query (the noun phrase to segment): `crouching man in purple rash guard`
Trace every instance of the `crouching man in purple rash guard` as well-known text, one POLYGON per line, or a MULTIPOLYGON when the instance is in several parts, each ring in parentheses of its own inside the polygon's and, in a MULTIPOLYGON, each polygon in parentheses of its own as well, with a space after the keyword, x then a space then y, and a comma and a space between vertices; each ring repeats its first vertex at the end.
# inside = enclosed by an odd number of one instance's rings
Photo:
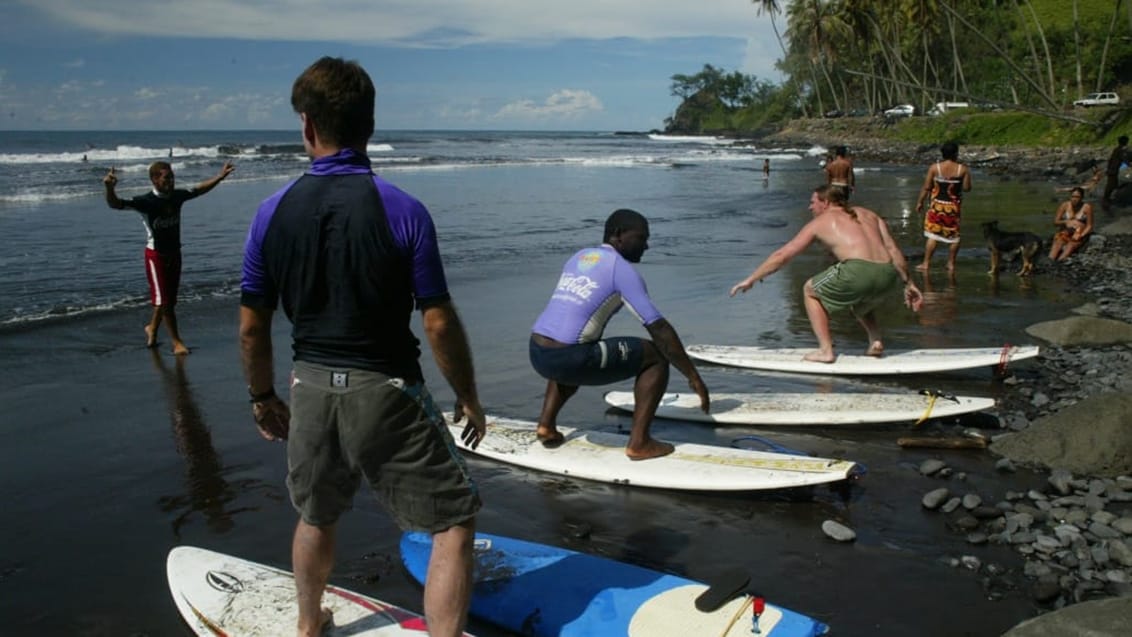
POLYGON ((708 390, 674 329, 651 302, 643 279, 631 264, 638 263, 648 247, 649 226, 646 218, 634 210, 618 209, 606 220, 603 246, 581 250, 567 261, 549 302, 533 326, 529 348, 532 367, 548 381, 537 431, 538 438, 549 448, 564 442, 556 422, 559 411, 580 385, 603 385, 635 377, 633 424, 625 454, 632 460, 641 460, 672 454, 674 445, 651 438, 649 431, 659 403, 668 386, 670 362, 685 376, 707 414, 710 402, 708 390), (624 304, 642 323, 654 340, 631 337, 602 338, 606 324, 624 304))

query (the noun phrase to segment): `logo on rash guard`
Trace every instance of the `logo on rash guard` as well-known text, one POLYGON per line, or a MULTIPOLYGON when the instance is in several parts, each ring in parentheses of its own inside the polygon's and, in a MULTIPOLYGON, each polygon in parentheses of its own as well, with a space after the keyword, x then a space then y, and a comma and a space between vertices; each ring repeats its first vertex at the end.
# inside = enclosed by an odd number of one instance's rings
POLYGON ((567 292, 583 299, 588 299, 599 286, 597 282, 584 275, 578 275, 562 274, 559 281, 556 290, 562 292, 567 292))
POLYGON ((578 260, 578 269, 584 272, 589 270, 596 266, 601 260, 602 255, 600 251, 595 250, 593 251, 589 251, 581 255, 578 260))

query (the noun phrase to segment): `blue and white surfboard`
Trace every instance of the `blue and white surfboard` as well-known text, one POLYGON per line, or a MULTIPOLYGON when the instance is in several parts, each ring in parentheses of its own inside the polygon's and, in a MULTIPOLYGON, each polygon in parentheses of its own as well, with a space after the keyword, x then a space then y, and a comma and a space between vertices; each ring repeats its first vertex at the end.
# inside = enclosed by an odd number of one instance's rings
MULTIPOLYGON (((760 598, 741 594, 708 613, 696 609, 695 600, 709 588, 706 584, 622 562, 556 547, 478 532, 475 543, 475 583, 471 604, 471 615, 521 634, 539 637, 686 637, 692 635, 796 637, 813 637, 827 633, 828 625, 792 611, 764 603, 760 598)), ((431 535, 412 531, 403 535, 400 546, 403 564, 418 582, 424 582, 431 549, 431 535)))

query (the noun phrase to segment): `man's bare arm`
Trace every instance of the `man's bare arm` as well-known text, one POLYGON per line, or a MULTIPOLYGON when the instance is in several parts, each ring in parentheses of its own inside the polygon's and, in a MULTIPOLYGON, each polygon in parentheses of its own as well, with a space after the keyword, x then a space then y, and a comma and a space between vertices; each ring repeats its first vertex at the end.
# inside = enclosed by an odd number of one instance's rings
POLYGON ((663 318, 646 326, 647 330, 664 357, 688 379, 690 388, 699 396, 703 412, 708 414, 710 407, 710 398, 706 387, 694 364, 688 356, 681 340, 676 331, 667 320, 663 318))
POLYGON ((462 439, 472 449, 476 448, 486 433, 486 425, 483 409, 479 402, 474 375, 474 366, 465 331, 454 306, 449 300, 423 309, 422 318, 425 333, 431 347, 436 364, 457 397, 457 406, 455 416, 458 423, 466 415, 468 423, 462 434, 462 439))
POLYGON ((118 197, 115 191, 117 180, 115 170, 112 166, 103 180, 105 188, 105 199, 109 207, 119 210, 123 210, 126 206, 125 202, 118 197))
POLYGON ((193 187, 192 192, 194 196, 199 196, 207 193, 213 189, 231 173, 235 168, 230 161, 226 161, 217 175, 200 183, 193 187))
POLYGON ((271 333, 273 311, 269 309, 253 308, 242 305, 240 309, 240 321, 239 336, 242 366, 252 401, 253 417, 262 437, 268 440, 286 439, 288 435, 290 414, 288 405, 275 393, 273 367, 273 347, 271 333))
POLYGON ((819 218, 810 222, 800 230, 796 236, 769 256, 764 262, 760 264, 752 274, 732 287, 730 291, 730 296, 734 296, 739 292, 746 292, 756 283, 778 270, 809 246, 817 235, 816 230, 817 224, 821 223, 823 219, 819 218))

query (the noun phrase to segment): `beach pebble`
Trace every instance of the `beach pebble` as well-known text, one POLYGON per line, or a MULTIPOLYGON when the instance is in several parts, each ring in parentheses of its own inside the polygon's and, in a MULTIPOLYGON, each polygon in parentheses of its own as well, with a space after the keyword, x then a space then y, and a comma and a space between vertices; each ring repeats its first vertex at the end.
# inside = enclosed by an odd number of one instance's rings
POLYGON ((947 488, 939 488, 926 493, 922 498, 922 503, 923 507, 932 510, 937 509, 949 497, 950 493, 947 488))
POLYGON ((962 496, 962 504, 964 508, 971 510, 979 506, 982 502, 982 498, 976 494, 970 493, 962 496))
POLYGON ((1040 603, 1047 603, 1059 597, 1061 593, 1061 587, 1059 583, 1056 579, 1051 580, 1050 576, 1046 576, 1038 579, 1031 590, 1031 597, 1036 601, 1040 603))
POLYGON ((1125 567, 1132 567, 1132 549, 1124 542, 1120 540, 1112 540, 1107 543, 1108 552, 1111 558, 1125 567))
POLYGON ((1061 495, 1067 495, 1072 492, 1071 484, 1072 478, 1072 474, 1064 469, 1054 469, 1051 473, 1048 479, 1049 484, 1061 495))
POLYGON ((937 459, 927 459, 920 464, 919 471, 923 476, 930 476, 935 474, 946 467, 946 463, 937 459))
POLYGON ((1121 533, 1109 526, 1095 522, 1094 522, 1088 526, 1088 531, 1098 538, 1103 539, 1117 539, 1121 537, 1121 533))
POLYGON ((945 513, 950 513, 957 509, 961 504, 961 499, 958 497, 952 497, 940 507, 940 510, 945 513))
POLYGON ((1122 517, 1112 521, 1111 526, 1125 535, 1132 535, 1132 517, 1122 517))
POLYGON ((827 520, 822 523, 822 531, 829 537, 840 542, 853 542, 856 538, 856 533, 850 528, 833 520, 827 520))
POLYGON ((1016 468, 1013 462, 1008 458, 1001 458, 996 462, 995 467, 997 471, 1008 473, 1012 473, 1016 471, 1016 468))

